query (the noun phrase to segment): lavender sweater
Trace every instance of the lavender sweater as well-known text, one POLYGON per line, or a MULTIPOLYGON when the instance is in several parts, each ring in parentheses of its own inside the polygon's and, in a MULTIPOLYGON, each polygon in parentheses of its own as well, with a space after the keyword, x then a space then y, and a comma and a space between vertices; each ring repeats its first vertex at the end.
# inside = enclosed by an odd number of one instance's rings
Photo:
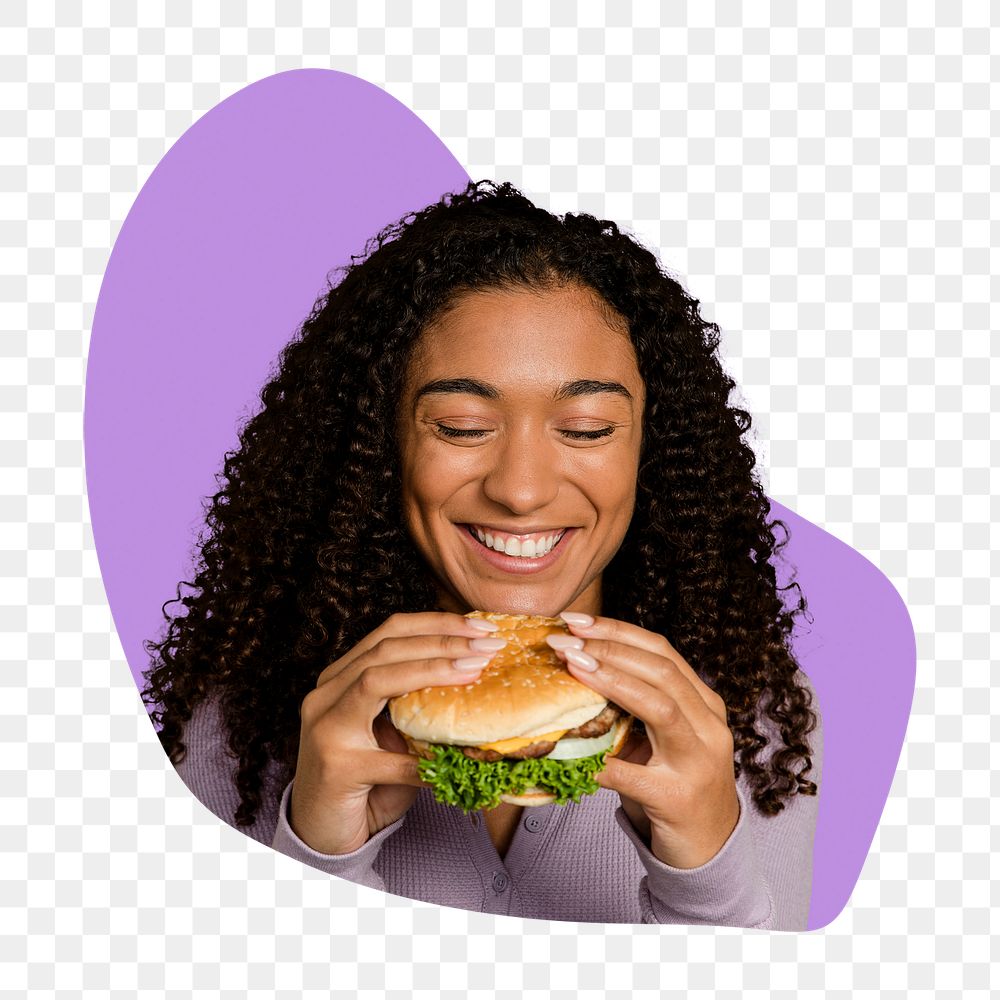
MULTIPOLYGON (((681 870, 662 863, 649 851, 619 805, 617 793, 604 789, 574 805, 525 808, 506 856, 500 859, 479 812, 466 815, 457 808, 438 804, 429 790, 421 788, 410 811, 351 854, 332 856, 316 853, 296 836, 287 820, 290 785, 283 788, 272 767, 265 775, 263 806, 253 827, 237 829, 299 861, 355 883, 418 900, 481 912, 531 918, 599 922, 726 925, 794 930, 807 928, 818 797, 794 796, 777 816, 767 818, 755 808, 744 780, 737 782, 741 816, 732 834, 716 856, 698 869, 681 870)), ((224 727, 213 702, 198 707, 183 734, 188 754, 177 770, 189 789, 209 810, 232 826, 239 799, 233 780, 234 762, 226 752, 224 727)), ((810 777, 819 784, 822 765, 822 729, 810 735, 813 765, 810 777)))

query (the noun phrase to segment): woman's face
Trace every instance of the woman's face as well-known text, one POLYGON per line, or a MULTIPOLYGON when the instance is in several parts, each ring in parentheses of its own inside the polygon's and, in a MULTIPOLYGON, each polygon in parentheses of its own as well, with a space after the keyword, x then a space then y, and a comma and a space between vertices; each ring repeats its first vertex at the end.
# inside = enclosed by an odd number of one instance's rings
POLYGON ((409 533, 439 582, 443 609, 464 613, 470 610, 554 615, 563 610, 600 612, 602 572, 622 543, 633 512, 645 395, 633 348, 623 325, 613 327, 593 292, 575 285, 541 290, 520 289, 465 293, 420 336, 407 372, 399 418, 403 509, 409 533))

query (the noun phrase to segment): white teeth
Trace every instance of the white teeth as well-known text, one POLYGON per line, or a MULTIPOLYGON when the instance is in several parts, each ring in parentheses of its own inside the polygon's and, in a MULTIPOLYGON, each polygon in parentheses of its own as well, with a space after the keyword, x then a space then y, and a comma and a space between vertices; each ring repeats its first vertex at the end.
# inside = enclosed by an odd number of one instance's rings
POLYGON ((547 554, 561 538, 565 531, 536 540, 530 539, 523 542, 515 538, 502 539, 480 529, 474 527, 473 532, 481 543, 503 554, 520 558, 539 558, 547 554))

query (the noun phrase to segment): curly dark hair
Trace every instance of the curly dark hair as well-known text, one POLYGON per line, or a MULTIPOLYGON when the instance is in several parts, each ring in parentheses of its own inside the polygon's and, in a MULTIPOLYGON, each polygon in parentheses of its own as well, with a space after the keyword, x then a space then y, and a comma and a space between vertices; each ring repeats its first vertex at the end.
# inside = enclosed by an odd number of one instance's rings
POLYGON ((219 698, 241 801, 234 822, 250 826, 261 806, 263 773, 272 760, 290 780, 298 750, 300 704, 322 670, 395 612, 417 612, 439 607, 434 580, 403 526, 395 419, 408 359, 421 332, 460 292, 573 284, 591 289, 627 324, 647 393, 635 512, 622 546, 605 571, 603 613, 664 635, 726 702, 735 745, 734 770, 745 775, 759 810, 774 815, 793 794, 816 794, 807 735, 817 725, 810 696, 789 647, 792 627, 806 605, 798 585, 779 586, 773 560, 788 538, 782 521, 769 521, 769 504, 755 475, 755 455, 744 439, 752 418, 728 401, 735 385, 718 360, 719 327, 700 318, 699 303, 663 270, 654 255, 611 222, 585 214, 551 215, 509 185, 479 182, 385 229, 340 274, 280 356, 277 372, 261 391, 262 409, 241 429, 239 449, 226 454, 217 492, 208 502, 196 573, 163 608, 168 625, 159 641, 146 643, 152 659, 143 696, 171 761, 178 764, 185 752, 182 733, 196 706, 208 697, 219 698))

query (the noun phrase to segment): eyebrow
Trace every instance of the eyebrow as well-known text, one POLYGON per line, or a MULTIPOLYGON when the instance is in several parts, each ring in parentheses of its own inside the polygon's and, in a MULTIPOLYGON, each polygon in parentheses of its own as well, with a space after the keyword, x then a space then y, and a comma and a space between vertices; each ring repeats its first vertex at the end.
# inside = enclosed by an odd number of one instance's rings
MULTIPOLYGON (((496 387, 471 377, 432 380, 419 388, 414 398, 414 403, 425 395, 444 394, 468 394, 491 400, 503 399, 503 395, 496 387)), ((619 382, 587 379, 581 379, 562 384, 552 398, 556 401, 603 393, 613 393, 631 400, 633 395, 619 382)))
POLYGON ((554 397, 557 401, 589 395, 604 393, 611 393, 621 395, 631 401, 632 396, 625 386, 618 382, 582 379, 567 383, 561 386, 554 397))

